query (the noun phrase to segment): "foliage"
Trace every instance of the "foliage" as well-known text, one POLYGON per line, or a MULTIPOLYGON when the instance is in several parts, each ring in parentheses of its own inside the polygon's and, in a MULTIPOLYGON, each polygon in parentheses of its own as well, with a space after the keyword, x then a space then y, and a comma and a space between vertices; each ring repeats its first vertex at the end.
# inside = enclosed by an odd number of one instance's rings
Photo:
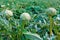
POLYGON ((57 40, 58 37, 58 40, 60 40, 59 38, 60 36, 59 37, 60 33, 59 35, 60 29, 60 25, 56 25, 53 23, 52 29, 52 33, 53 32, 51 36, 49 35, 50 33, 49 27, 50 29, 49 25, 50 27, 50 23, 51 19, 50 21, 49 17, 45 12, 47 8, 52 7, 56 9, 57 11, 57 15, 53 15, 55 16, 52 16, 53 22, 55 22, 58 24, 60 24, 60 20, 56 20, 57 16, 58 16, 60 18, 60 16, 59 16, 58 15, 60 15, 60 4, 60 0, 0 0, 0 40, 57 40), (20 19, 20 15, 25 12, 25 13, 29 13, 31 17, 31 20, 29 21, 20 19), (9 17, 10 18, 6 17, 5 13, 4 15, 4 12, 6 9, 11 10, 13 12, 13 16, 9 17))

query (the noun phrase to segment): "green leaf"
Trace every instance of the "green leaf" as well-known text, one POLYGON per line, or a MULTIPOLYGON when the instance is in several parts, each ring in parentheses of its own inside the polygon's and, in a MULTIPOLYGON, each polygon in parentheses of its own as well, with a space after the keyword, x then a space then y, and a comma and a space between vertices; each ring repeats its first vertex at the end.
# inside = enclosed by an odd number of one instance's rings
POLYGON ((28 33, 24 33, 24 34, 26 38, 26 39, 35 40, 42 40, 42 38, 39 38, 41 37, 37 34, 32 33, 30 32, 26 32, 28 33))

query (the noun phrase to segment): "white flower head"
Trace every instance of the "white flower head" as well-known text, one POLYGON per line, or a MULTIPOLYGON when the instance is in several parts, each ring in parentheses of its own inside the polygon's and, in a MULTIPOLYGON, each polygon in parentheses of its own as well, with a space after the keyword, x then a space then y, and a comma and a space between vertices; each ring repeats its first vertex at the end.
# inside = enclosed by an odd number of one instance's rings
POLYGON ((22 13, 20 17, 22 20, 30 20, 31 18, 30 14, 28 13, 22 13))
POLYGON ((5 10, 6 17, 7 16, 13 16, 13 12, 10 10, 5 10))
POLYGON ((52 16, 56 15, 56 11, 57 12, 55 8, 48 8, 47 10, 47 14, 52 16))

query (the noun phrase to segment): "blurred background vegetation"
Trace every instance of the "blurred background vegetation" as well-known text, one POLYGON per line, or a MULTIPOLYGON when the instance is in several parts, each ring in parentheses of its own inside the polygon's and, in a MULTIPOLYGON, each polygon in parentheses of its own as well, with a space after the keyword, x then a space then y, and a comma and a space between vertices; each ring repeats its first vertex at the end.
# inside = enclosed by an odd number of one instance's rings
MULTIPOLYGON (((58 36, 58 39, 56 40, 60 40, 59 38, 60 36, 59 37, 60 34, 58 33, 58 35, 56 34, 57 32, 60 32, 60 26, 56 25, 55 24, 52 28, 54 29, 52 29, 53 33, 52 35, 54 36, 48 37, 49 35, 49 28, 50 22, 48 17, 47 14, 45 14, 46 9, 52 7, 56 9, 57 11, 57 15, 53 16, 53 20, 56 21, 56 18, 59 14, 60 16, 60 0, 0 0, 0 40, 1 40, 30 40, 24 37, 26 36, 22 35, 24 36, 21 36, 22 33, 26 33, 28 31, 29 32, 38 34, 41 38, 41 40, 49 40, 50 37, 50 40, 55 40, 57 36, 58 36), (27 22, 25 22, 25 25, 20 18, 20 15, 25 12, 26 12, 30 14, 32 18, 31 21, 27 22), (2 15, 4 10, 5 10, 8 9, 12 11, 13 13, 13 17, 10 18, 10 20, 8 20, 5 18, 6 17, 2 15), (24 29, 22 31, 22 23, 24 25, 24 29), (4 7, 3 8, 3 6, 4 6, 4 7)), ((29 39, 32 40, 35 40, 33 39, 29 39)), ((40 40, 38 39, 36 39, 36 40, 40 40)), ((60 24, 60 19, 59 22, 60 24)))

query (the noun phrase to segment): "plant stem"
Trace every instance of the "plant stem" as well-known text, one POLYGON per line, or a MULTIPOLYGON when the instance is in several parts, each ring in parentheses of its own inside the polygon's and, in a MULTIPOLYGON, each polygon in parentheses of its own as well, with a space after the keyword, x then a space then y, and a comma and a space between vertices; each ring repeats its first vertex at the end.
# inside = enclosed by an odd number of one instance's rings
POLYGON ((53 21, 52 17, 51 16, 49 17, 50 21, 50 29, 49 27, 50 33, 50 37, 52 34, 52 33, 53 21))
POLYGON ((25 21, 22 21, 21 29, 20 40, 22 40, 23 33, 25 24, 25 21))

